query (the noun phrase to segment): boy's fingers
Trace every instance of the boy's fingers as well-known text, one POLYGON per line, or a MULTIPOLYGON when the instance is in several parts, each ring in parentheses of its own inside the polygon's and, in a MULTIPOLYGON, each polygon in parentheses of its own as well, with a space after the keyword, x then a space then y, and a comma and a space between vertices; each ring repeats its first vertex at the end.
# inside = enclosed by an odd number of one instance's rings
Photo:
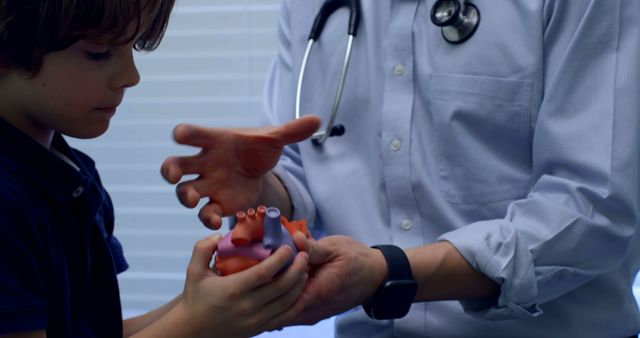
MULTIPOLYGON (((292 264, 283 271, 274 279, 269 283, 257 288, 252 297, 261 304, 268 304, 280 298, 299 283, 308 272, 308 255, 303 252, 299 252, 296 256, 292 264)), ((281 309, 282 312, 285 309, 281 309)))
POLYGON ((284 245, 279 248, 270 256, 258 264, 249 268, 249 269, 233 274, 234 278, 239 278, 238 283, 242 285, 246 285, 248 289, 253 289, 272 280, 275 275, 282 269, 291 258, 292 254, 292 249, 285 245, 284 245))
POLYGON ((304 302, 297 301, 305 288, 308 278, 308 274, 306 273, 296 280, 298 281, 282 295, 263 307, 263 312, 269 322, 266 325, 265 329, 269 330, 281 327, 289 323, 293 322, 304 308, 304 302))
MULTIPOLYGON (((269 331, 281 329, 286 326, 305 324, 308 324, 301 321, 302 317, 307 310, 303 299, 304 295, 302 292, 305 288, 302 288, 301 292, 297 294, 297 295, 293 302, 282 312, 271 319, 266 323, 262 329, 264 331, 269 331)), ((291 293, 297 292, 297 290, 292 290, 291 293)), ((306 279, 304 284, 306 285, 306 279)))
POLYGON ((222 238, 218 233, 217 235, 200 240, 195 243, 192 254, 188 269, 189 274, 192 275, 194 274, 199 275, 210 272, 210 268, 211 262, 213 255, 216 250, 218 244, 222 238))

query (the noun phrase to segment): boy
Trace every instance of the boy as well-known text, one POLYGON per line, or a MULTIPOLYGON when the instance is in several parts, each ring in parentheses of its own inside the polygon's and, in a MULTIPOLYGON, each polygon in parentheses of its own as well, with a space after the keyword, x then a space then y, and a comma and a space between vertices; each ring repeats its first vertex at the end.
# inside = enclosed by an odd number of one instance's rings
POLYGON ((208 268, 220 237, 203 239, 195 245, 183 293, 171 302, 145 315, 122 321, 116 274, 127 269, 121 246, 113 234, 114 219, 111 201, 101 182, 92 160, 86 155, 69 147, 62 135, 80 138, 93 138, 105 133, 127 88, 136 85, 140 79, 133 60, 133 49, 150 51, 156 48, 163 35, 175 0, 0 0, 0 337, 116 337, 120 336, 185 337, 211 335, 223 337, 252 335, 276 327, 300 310, 290 307, 302 290, 306 279, 307 257, 304 253, 297 256, 293 266, 280 276, 273 277, 288 261, 291 250, 283 247, 272 257, 256 267, 229 277, 218 277, 208 268))

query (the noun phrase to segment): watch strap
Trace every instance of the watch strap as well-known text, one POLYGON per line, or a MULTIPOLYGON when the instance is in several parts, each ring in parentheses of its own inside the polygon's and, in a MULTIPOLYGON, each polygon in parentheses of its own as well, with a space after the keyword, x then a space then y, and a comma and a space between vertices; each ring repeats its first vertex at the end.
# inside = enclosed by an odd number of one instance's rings
POLYGON ((381 251, 387 261, 388 271, 388 275, 387 280, 405 280, 414 279, 409 261, 404 251, 400 248, 394 245, 375 245, 371 247, 381 251))
POLYGON ((403 317, 409 312, 417 290, 417 284, 413 277, 409 260, 402 249, 393 245, 376 245, 371 247, 381 251, 387 263, 388 269, 388 275, 386 280, 380 287, 370 302, 362 306, 368 316, 374 319, 395 319, 403 317))

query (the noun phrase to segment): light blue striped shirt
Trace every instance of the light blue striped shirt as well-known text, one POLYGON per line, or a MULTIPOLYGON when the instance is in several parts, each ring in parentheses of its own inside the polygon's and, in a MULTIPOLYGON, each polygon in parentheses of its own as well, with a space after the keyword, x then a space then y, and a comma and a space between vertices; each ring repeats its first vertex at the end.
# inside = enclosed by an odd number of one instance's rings
MULTIPOLYGON (((362 0, 363 17, 337 121, 347 127, 344 136, 329 138, 321 148, 307 141, 288 148, 277 169, 292 195, 296 218, 307 218, 328 234, 346 234, 368 245, 391 243, 408 249, 441 240, 451 241, 473 267, 502 285, 497 304, 455 301, 415 303, 407 317, 393 321, 370 321, 359 308, 341 315, 336 322, 336 337, 561 337, 621 337, 640 332, 640 315, 632 293, 632 282, 640 266, 640 236, 637 236, 640 192, 640 0, 550 0, 474 1, 481 13, 480 27, 471 39, 459 45, 447 44, 429 17, 434 0, 362 0)), ((268 123, 282 123, 294 118, 295 86, 310 27, 322 0, 285 0, 279 26, 279 52, 271 69, 265 97, 268 123)), ((347 11, 341 8, 329 20, 310 57, 303 90, 302 114, 315 113, 327 121, 346 47, 347 11)))

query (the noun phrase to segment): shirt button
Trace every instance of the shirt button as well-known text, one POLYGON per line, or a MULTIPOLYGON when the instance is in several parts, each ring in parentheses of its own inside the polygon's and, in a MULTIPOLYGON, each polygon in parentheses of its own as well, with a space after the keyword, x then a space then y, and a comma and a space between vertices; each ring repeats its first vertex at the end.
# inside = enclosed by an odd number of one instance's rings
POLYGON ((72 194, 73 198, 78 197, 84 192, 84 188, 81 186, 79 186, 72 194))
POLYGON ((403 230, 408 231, 412 229, 413 225, 413 223, 408 219, 406 219, 401 222, 401 226, 403 230))
POLYGON ((390 149, 394 151, 396 151, 400 150, 401 146, 401 141, 399 139, 395 139, 391 141, 390 145, 390 149))
POLYGON ((402 64, 397 64, 394 68, 394 72, 396 76, 401 76, 405 74, 405 70, 406 70, 404 65, 402 64))

